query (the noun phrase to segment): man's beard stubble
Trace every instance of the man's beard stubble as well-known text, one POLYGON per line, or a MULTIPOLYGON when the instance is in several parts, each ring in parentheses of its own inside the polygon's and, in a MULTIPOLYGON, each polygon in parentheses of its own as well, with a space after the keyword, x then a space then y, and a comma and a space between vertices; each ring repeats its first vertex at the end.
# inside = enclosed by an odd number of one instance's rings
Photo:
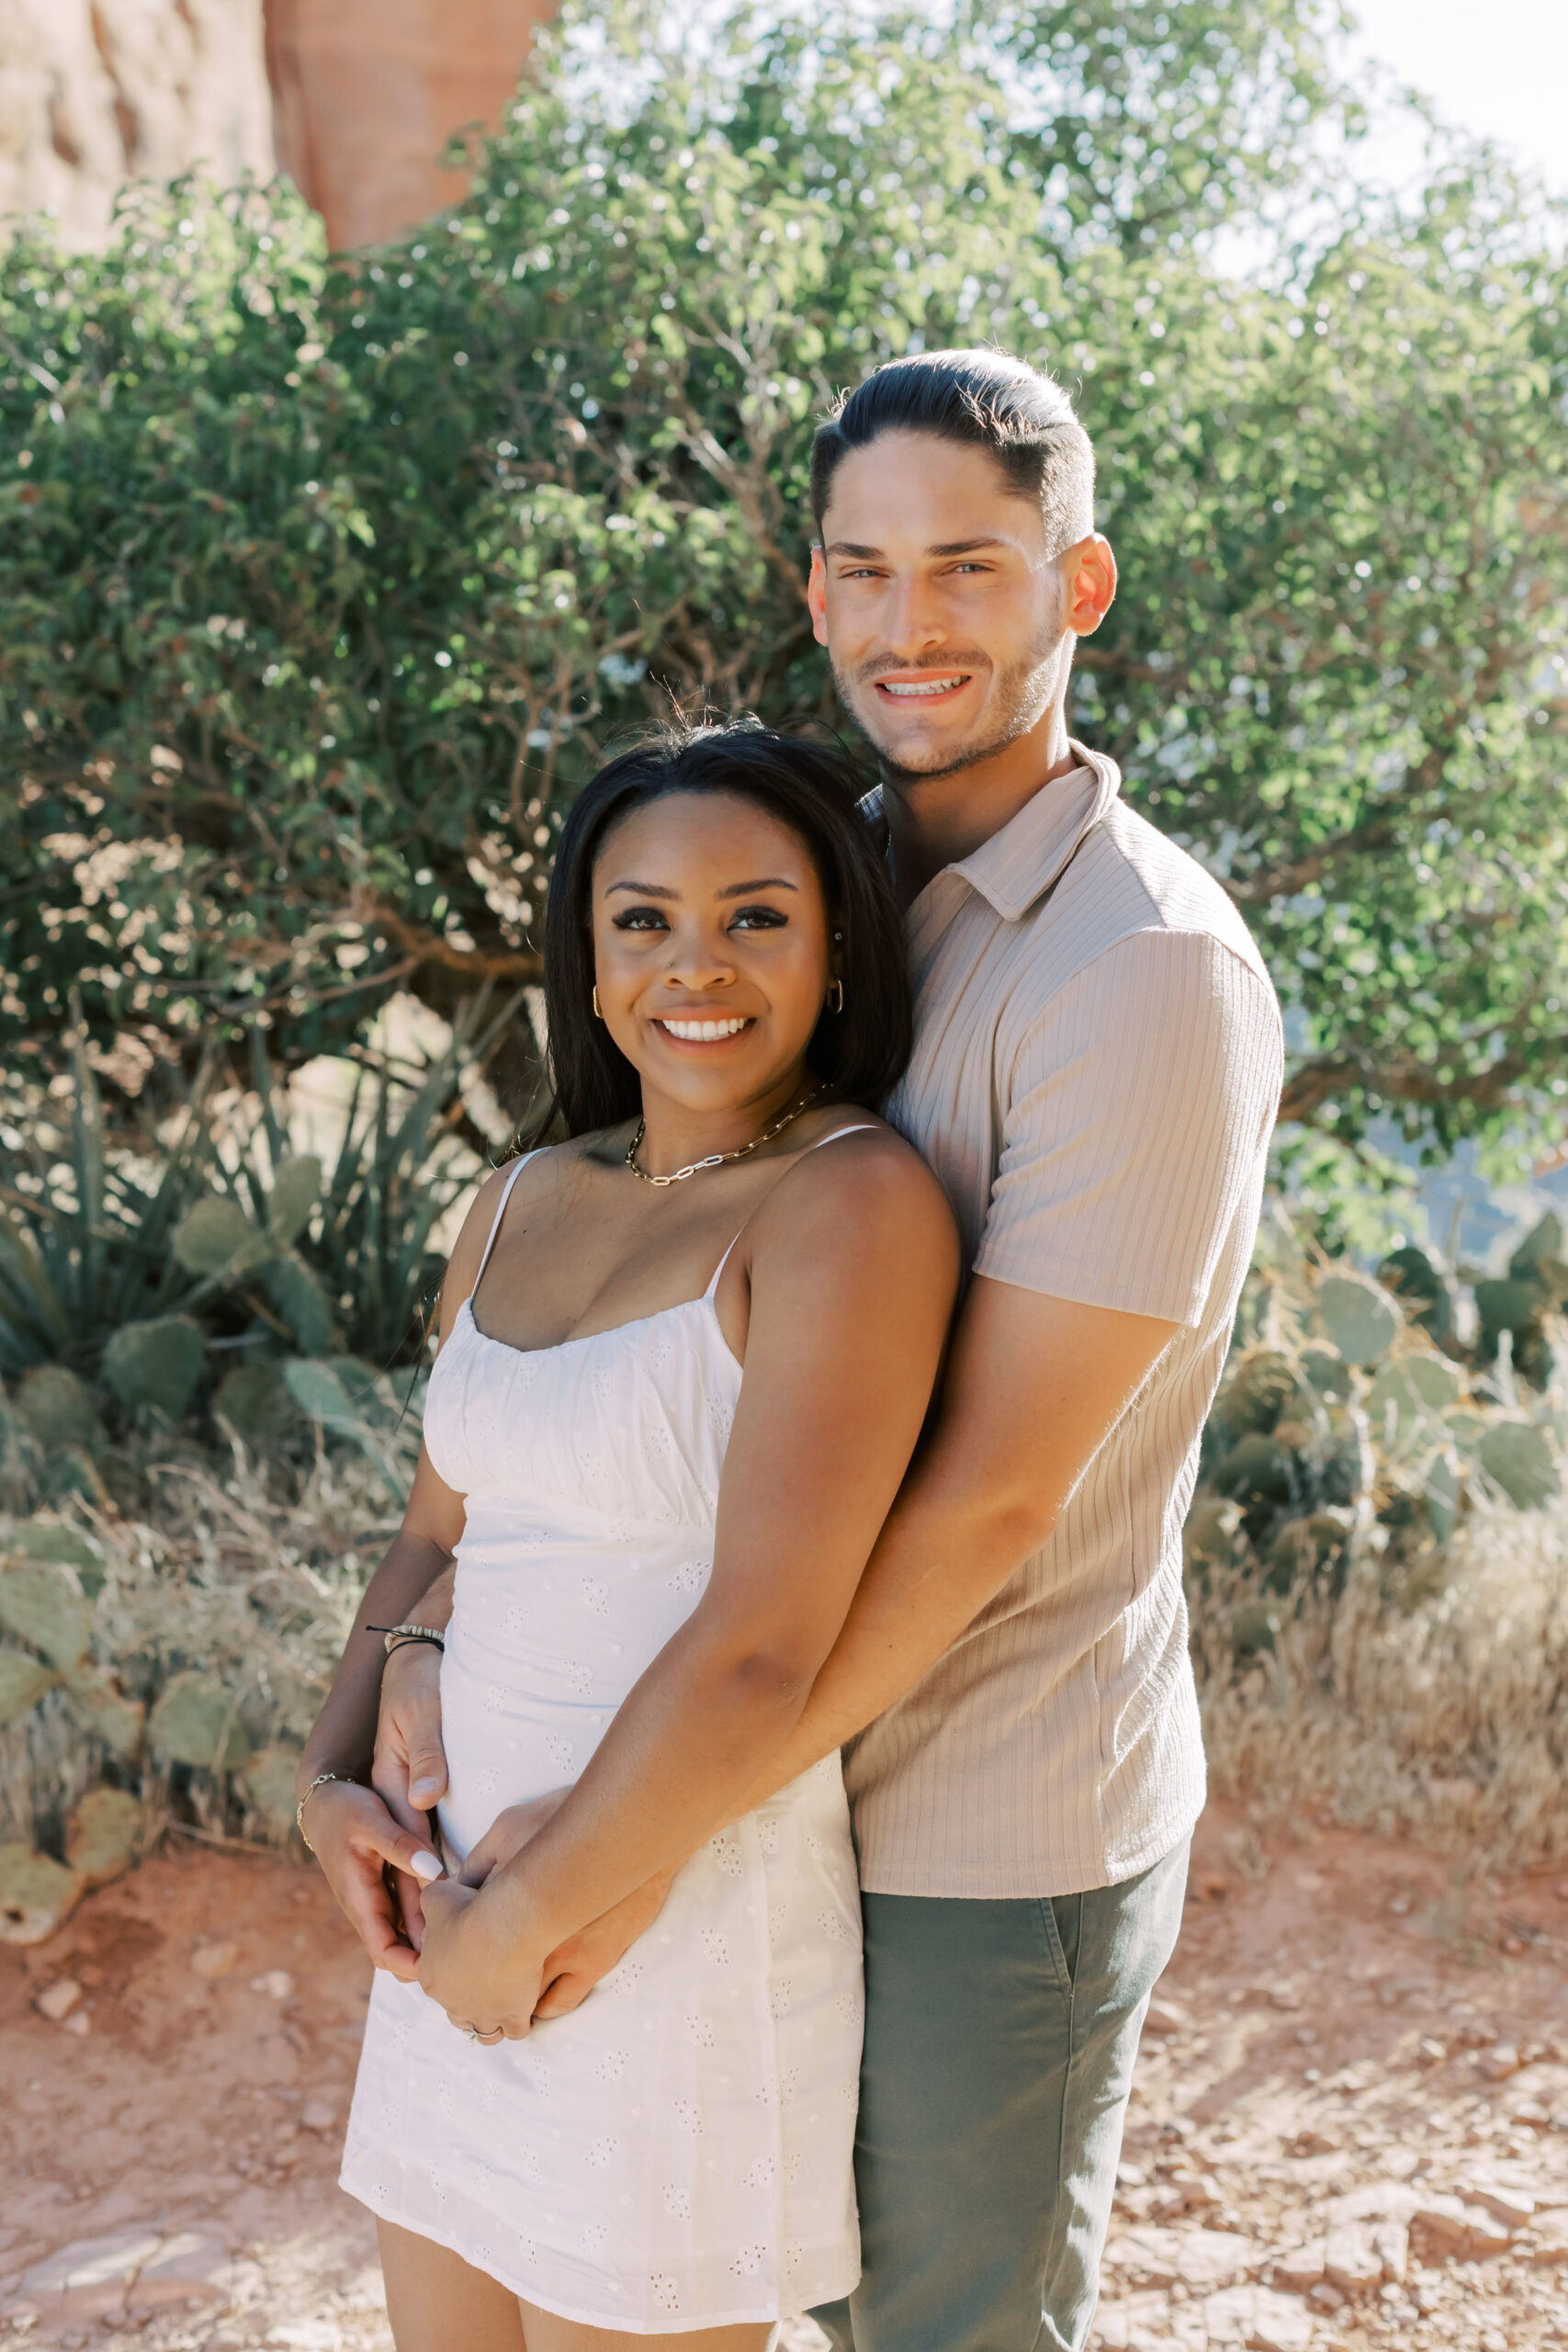
MULTIPOLYGON (((847 680, 836 662, 830 665, 840 704, 853 727, 875 751, 883 775, 888 781, 906 780, 912 785, 942 779, 985 763, 1033 729, 1050 707, 1055 686, 1049 658, 1061 643, 1059 634, 1050 633, 998 677, 997 701, 999 707, 994 728, 984 741, 972 744, 936 765, 907 768, 886 752, 857 710, 847 688, 847 680)), ((986 656, 976 661, 961 654, 951 661, 953 670, 975 670, 992 667, 986 656)), ((885 655, 863 665, 862 677, 872 681, 892 665, 885 655)))

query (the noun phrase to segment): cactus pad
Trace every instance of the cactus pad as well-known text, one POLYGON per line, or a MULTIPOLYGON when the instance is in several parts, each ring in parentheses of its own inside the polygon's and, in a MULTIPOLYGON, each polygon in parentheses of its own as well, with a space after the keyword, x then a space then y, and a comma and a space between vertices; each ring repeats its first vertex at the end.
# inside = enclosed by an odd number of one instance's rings
POLYGON ((243 1762, 251 1750, 231 1694, 215 1676, 193 1670, 177 1675, 164 1689, 153 1709, 148 1730, 153 1747, 170 1760, 197 1769, 219 1770, 232 1770, 243 1762))
POLYGON ((143 1830, 143 1812, 138 1800, 125 1791, 101 1787, 86 1794, 67 1826, 66 1851, 70 1868, 87 1888, 102 1885, 128 1870, 136 1859, 143 1830))
POLYGON ((1478 1450, 1482 1467, 1518 1509, 1540 1508, 1561 1490, 1558 1465, 1550 1442, 1542 1429, 1523 1421, 1506 1420, 1492 1424, 1483 1432, 1478 1450))
POLYGON ((322 1164, 315 1156, 304 1155, 286 1160, 277 1168, 267 1206, 267 1227, 276 1242, 286 1246, 293 1243, 305 1227, 321 1193, 322 1164))
POLYGON ((24 1716, 59 1679, 52 1668, 33 1657, 13 1649, 0 1647, 0 1727, 24 1716))
POLYGON ((197 1203, 182 1220, 174 1236, 173 1251, 181 1267, 197 1275, 233 1277, 271 1257, 275 1246, 269 1236, 257 1229, 234 1200, 215 1196, 197 1203))
POLYGON ((103 1357, 104 1378, 128 1411, 156 1407, 175 1422, 184 1415, 206 1366, 206 1350, 200 1328, 187 1316, 174 1316, 122 1326, 109 1340, 103 1357))
POLYGON ((268 1837, 279 1844, 286 1842, 295 1827, 296 1799, 295 1787, 300 1751, 280 1744, 259 1751, 245 1763, 239 1776, 241 1790, 251 1809, 262 1817, 268 1837))
POLYGON ((91 1623, 86 1606, 68 1569, 51 1562, 25 1560, 0 1573, 0 1624, 41 1652, 52 1665, 63 1670, 77 1664, 86 1654, 91 1623))
POLYGON ((1327 1335, 1346 1363, 1367 1365, 1377 1360, 1392 1346, 1402 1327, 1402 1315, 1393 1297, 1380 1284, 1357 1275, 1337 1274, 1325 1278, 1316 1288, 1317 1312, 1327 1335))
POLYGON ((85 1890, 75 1872, 22 1843, 0 1845, 0 1941, 27 1945, 42 1941, 62 1922, 85 1890))
POLYGON ((101 1441, 101 1427, 89 1393, 84 1383, 63 1364, 44 1364, 25 1374, 17 1399, 17 1410, 37 1442, 45 1451, 77 1445, 92 1446, 101 1441))

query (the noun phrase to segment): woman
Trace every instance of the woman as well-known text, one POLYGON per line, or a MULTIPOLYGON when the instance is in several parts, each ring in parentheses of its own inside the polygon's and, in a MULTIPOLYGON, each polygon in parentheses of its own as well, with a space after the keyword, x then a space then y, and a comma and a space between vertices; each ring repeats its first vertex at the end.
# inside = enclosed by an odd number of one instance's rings
MULTIPOLYGON (((452 1257, 405 1543, 428 1565, 457 1555, 456 1603, 441 1672, 450 1778, 440 1829, 459 1877, 427 1886, 417 1984, 378 1975, 346 2148, 343 2183, 378 2212, 393 2332, 401 2352, 580 2352, 635 2334, 728 2352, 761 2352, 779 2316, 847 2293, 859 2271, 851 2163, 860 2044, 859 1903, 837 1759, 744 1811, 832 1645, 921 1429, 956 1288, 956 1238, 945 1202, 921 1161, 867 1108, 901 1073, 911 1026, 900 922, 848 779, 821 749, 751 728, 714 729, 625 755, 588 786, 565 829, 547 915, 547 992, 557 1099, 570 1139, 516 1162, 486 1183, 452 1257), (581 2009, 532 2026, 551 1951, 661 1872, 673 1880, 659 1918, 581 2009), (499 1813, 566 1782, 570 1793, 521 1850, 499 1813)), ((314 1742, 302 1821, 332 1872, 363 1793, 321 1772, 314 1742)))

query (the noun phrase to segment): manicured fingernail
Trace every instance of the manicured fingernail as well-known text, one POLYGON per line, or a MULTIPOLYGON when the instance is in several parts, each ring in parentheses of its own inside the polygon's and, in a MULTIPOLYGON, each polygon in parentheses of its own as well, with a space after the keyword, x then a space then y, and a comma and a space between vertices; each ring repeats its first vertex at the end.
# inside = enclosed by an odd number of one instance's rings
POLYGON ((410 1866, 412 1872, 424 1883, 430 1883, 443 1876, 443 1865, 434 1854, 421 1850, 412 1857, 410 1866))
POLYGON ((410 1785, 410 1795, 417 1804, 424 1795, 434 1795, 439 1792, 440 1782, 433 1778, 424 1778, 412 1781, 410 1785))

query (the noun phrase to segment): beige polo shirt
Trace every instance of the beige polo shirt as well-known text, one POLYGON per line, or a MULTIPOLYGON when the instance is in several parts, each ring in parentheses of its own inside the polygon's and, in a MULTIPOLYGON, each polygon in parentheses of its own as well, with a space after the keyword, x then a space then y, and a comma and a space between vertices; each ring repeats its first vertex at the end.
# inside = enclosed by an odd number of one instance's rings
POLYGON ((1220 887, 1197 862, 1122 803, 1115 763, 1076 744, 1081 766, 1043 788, 974 855, 937 875, 911 907, 908 924, 917 1004, 915 1055, 888 1114, 943 1182, 976 1273, 1046 1295, 1169 1320, 1180 1328, 1096 1457, 1043 1549, 1028 1558, 932 1671, 845 1752, 863 1885, 873 1892, 972 1897, 1049 1896, 1118 1883, 1153 1864, 1190 1831, 1203 1804, 1205 1775, 1181 1577, 1181 1530, 1195 1480, 1200 1434, 1218 1382, 1256 1233, 1269 1143, 1283 1075, 1278 1001, 1249 932, 1220 887))

